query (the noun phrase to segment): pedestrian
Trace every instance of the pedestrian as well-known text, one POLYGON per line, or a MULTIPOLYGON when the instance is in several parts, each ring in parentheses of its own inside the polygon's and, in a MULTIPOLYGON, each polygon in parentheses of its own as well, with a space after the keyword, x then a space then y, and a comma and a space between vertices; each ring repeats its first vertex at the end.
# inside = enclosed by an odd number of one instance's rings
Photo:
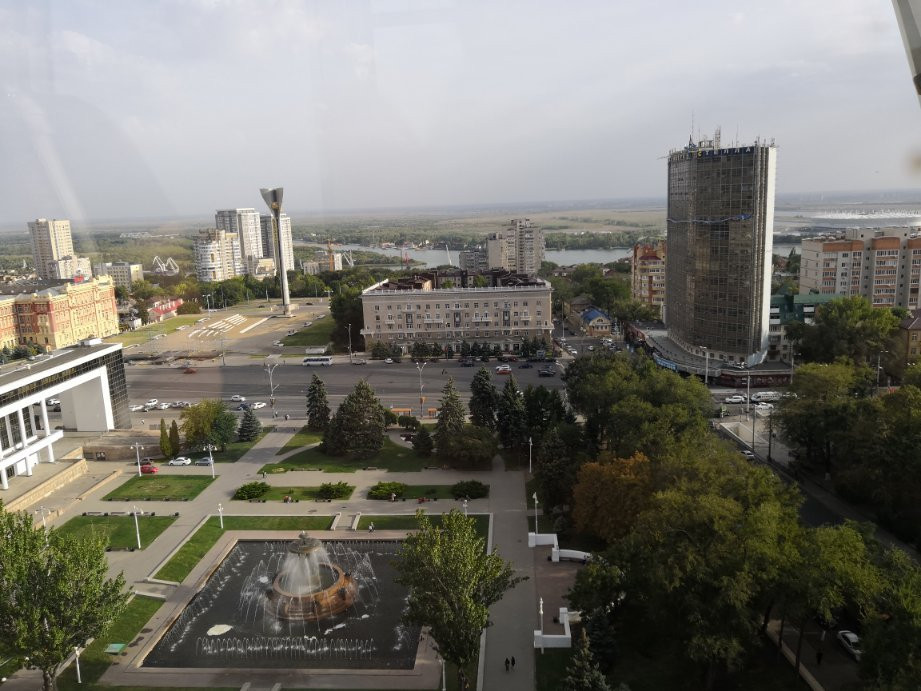
POLYGON ((506 658, 505 659, 505 668, 507 672, 509 671, 510 667, 510 661, 508 657, 506 658))
POLYGON ((287 421, 290 419, 290 415, 289 414, 285 414, 284 418, 286 422, 287 421))
POLYGON ((375 528, 373 523, 372 521, 369 525, 369 533, 373 533, 375 528))
POLYGON ((265 479, 266 479, 266 471, 262 471, 262 478, 265 479))
POLYGON ((512 656, 511 659, 511 666, 512 670, 514 670, 516 662, 514 656, 512 656))
POLYGON ((441 374, 444 375, 446 374, 446 369, 443 368, 441 374))

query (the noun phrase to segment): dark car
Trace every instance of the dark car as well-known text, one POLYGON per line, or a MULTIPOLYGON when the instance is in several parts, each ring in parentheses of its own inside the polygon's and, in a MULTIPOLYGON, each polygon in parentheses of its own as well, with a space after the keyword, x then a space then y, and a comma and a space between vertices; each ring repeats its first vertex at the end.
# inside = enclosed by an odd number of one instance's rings
POLYGON ((415 434, 410 432, 400 433, 400 438, 404 441, 410 443, 414 442, 415 434))
POLYGON ((460 366, 463 367, 471 367, 475 366, 475 365, 474 361, 465 359, 461 360, 460 361, 460 366))
POLYGON ((141 458, 140 464, 142 467, 146 466, 150 466, 154 463, 152 458, 147 457, 142 459, 141 458))
POLYGON ((525 362, 518 365, 519 370, 520 369, 528 369, 533 368, 533 364, 529 362, 525 362))
POLYGON ((538 371, 538 375, 541 377, 555 377, 556 373, 555 369, 549 368, 545 368, 538 371))
POLYGON ((211 466, 211 461, 209 457, 202 457, 194 461, 194 465, 199 466, 211 466))
POLYGON ((237 408, 237 410, 242 411, 248 410, 250 409, 250 405, 249 404, 244 402, 240 404, 237 408))

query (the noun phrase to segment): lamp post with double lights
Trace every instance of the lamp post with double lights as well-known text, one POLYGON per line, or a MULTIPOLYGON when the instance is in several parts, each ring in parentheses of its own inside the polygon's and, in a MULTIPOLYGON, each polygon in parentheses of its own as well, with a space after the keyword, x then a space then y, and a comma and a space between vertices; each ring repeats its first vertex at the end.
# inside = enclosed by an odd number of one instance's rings
POLYGON ((135 442, 130 448, 135 448, 136 453, 138 476, 139 478, 142 475, 141 468, 139 452, 144 448, 139 442, 135 442))
POLYGON ((42 522, 43 528, 47 528, 46 520, 45 515, 46 512, 51 513, 50 509, 43 506, 41 506, 33 512, 40 513, 42 522))
POLYGON ((528 442, 529 446, 529 474, 532 474, 532 456, 533 438, 529 436, 528 442))
POLYGON ((139 527, 138 517, 140 510, 136 505, 131 508, 133 508, 133 514, 135 525, 136 531, 137 549, 140 550, 141 548, 141 540, 140 536, 139 527))
POLYGON ((419 390, 420 412, 420 420, 424 420, 424 404, 425 400, 423 394, 423 378, 422 376, 424 368, 428 363, 425 361, 420 362, 416 361, 416 366, 419 376, 419 390))
POLYGON ((274 392, 277 388, 277 386, 273 384, 273 375, 274 369, 281 363, 276 363, 270 364, 266 363, 264 366, 264 369, 268 376, 269 381, 270 395, 270 404, 274 409, 274 404, 275 400, 274 396, 274 392))
POLYGON ((224 530, 223 513, 223 507, 221 503, 218 503, 218 508, 220 527, 222 531, 224 530))
POLYGON ((77 646, 74 647, 75 657, 75 667, 77 682, 78 684, 82 684, 81 672, 80 667, 80 648, 77 646))
POLYGON ((209 464, 211 472, 212 479, 216 478, 215 477, 214 464, 213 455, 213 451, 217 448, 213 444, 209 444, 205 447, 209 454, 209 464))
POLYGON ((535 513, 534 518, 535 516, 535 535, 539 535, 538 516, 538 500, 536 492, 531 495, 534 501, 535 513))
POLYGON ((890 351, 886 350, 880 350, 877 355, 876 378, 876 395, 879 395, 880 380, 881 364, 881 355, 890 351))

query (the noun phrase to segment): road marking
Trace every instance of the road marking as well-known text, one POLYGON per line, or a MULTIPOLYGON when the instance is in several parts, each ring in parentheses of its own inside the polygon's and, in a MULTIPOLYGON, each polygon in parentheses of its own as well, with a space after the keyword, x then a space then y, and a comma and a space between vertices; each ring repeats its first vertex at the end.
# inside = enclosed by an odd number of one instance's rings
POLYGON ((269 317, 265 317, 257 321, 243 329, 239 332, 241 335, 246 333, 250 330, 258 326, 269 319, 269 317))

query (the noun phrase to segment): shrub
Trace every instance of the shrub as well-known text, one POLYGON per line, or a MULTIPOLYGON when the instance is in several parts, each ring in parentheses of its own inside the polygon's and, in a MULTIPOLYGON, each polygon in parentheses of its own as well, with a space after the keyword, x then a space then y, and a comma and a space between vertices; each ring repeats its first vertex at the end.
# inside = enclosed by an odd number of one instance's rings
POLYGON ((334 483, 322 483, 317 493, 317 497, 321 499, 336 499, 349 497, 354 488, 350 485, 344 482, 338 482, 334 483))
POLYGON ((257 481, 244 484, 237 489, 233 496, 233 499, 242 500, 254 499, 260 497, 267 492, 270 488, 269 484, 261 481, 257 481))
POLYGON ((487 497, 489 493, 489 486, 476 480, 460 481, 453 485, 451 489, 452 496, 456 499, 468 498, 469 499, 475 499, 487 497))
POLYGON ((379 500, 390 500, 392 494, 396 495, 398 499, 402 497, 406 491, 407 487, 404 483, 396 482, 379 482, 368 491, 368 498, 379 500))
POLYGON ((414 415, 399 415, 397 423, 398 425, 408 431, 414 431, 418 429, 421 423, 414 415))

